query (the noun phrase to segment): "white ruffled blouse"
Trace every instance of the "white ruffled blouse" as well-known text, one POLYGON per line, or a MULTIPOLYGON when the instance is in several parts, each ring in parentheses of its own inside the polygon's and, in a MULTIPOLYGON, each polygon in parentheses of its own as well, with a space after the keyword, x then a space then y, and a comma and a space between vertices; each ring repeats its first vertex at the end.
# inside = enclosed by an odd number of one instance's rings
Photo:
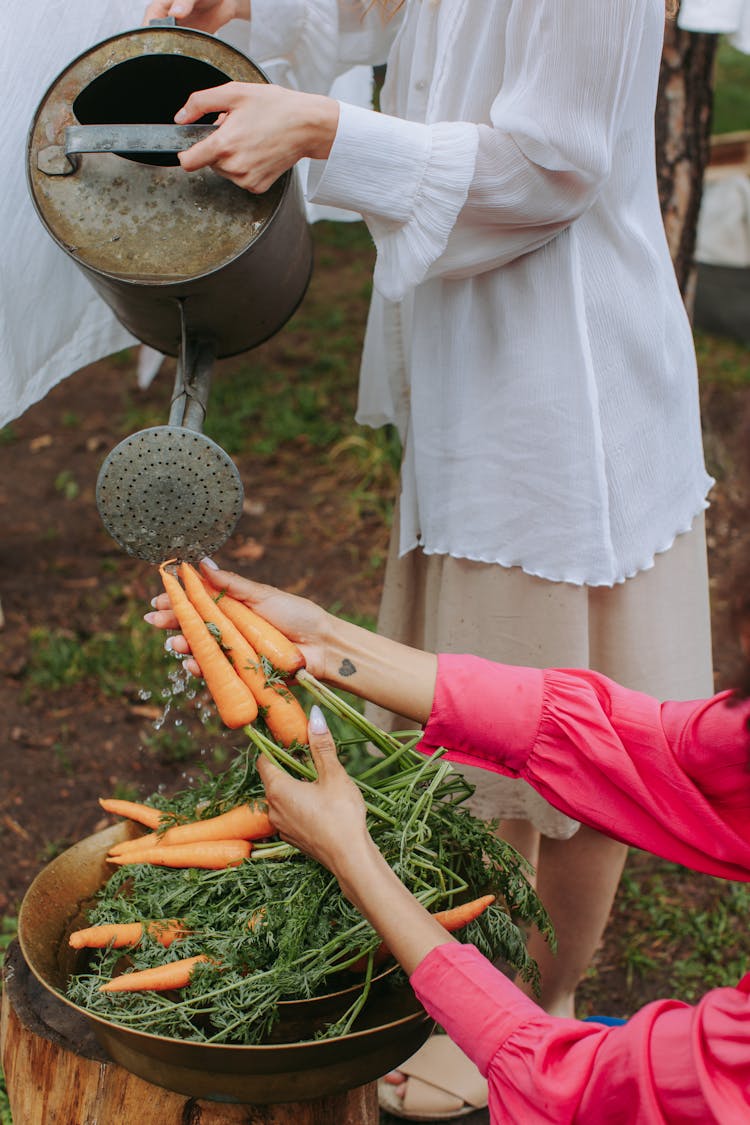
POLYGON ((681 0, 677 24, 683 29, 689 31, 727 35, 732 46, 744 53, 750 53, 750 0, 681 0))
POLYGON ((334 75, 356 63, 388 61, 380 113, 344 104, 330 158, 310 166, 309 199, 362 212, 377 249, 373 295, 362 363, 358 421, 398 426, 404 444, 400 529, 402 554, 414 548, 513 567, 549 579, 592 585, 613 585, 651 566, 706 506, 711 483, 703 461, 696 366, 691 331, 674 276, 659 208, 654 159, 654 113, 664 22, 664 0, 409 0, 390 22, 367 0, 253 0, 250 55, 285 58, 303 89, 327 90, 334 75))

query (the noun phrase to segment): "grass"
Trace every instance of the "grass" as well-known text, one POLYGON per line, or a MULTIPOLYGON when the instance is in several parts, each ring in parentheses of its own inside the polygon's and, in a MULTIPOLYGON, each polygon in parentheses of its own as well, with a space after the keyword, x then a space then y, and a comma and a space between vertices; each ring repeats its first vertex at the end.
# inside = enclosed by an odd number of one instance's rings
MULTIPOLYGON (((15 916, 5 915, 0 918, 0 960, 17 933, 17 920, 15 916)), ((3 1072, 0 1066, 0 1125, 12 1125, 10 1106, 3 1072)))
POLYGON ((719 337, 696 331, 694 336, 700 377, 703 384, 713 384, 726 388, 740 389, 750 384, 750 350, 744 345, 730 339, 719 337))
POLYGON ((617 934, 619 956, 626 970, 627 984, 637 1007, 641 1001, 639 993, 645 986, 652 993, 654 977, 661 982, 659 993, 693 1004, 709 989, 735 984, 748 971, 750 952, 743 923, 750 910, 750 887, 746 884, 715 879, 690 872, 678 866, 664 862, 644 872, 635 855, 635 864, 624 872, 610 926, 617 934))
POLYGON ((718 45, 715 72, 713 120, 713 131, 717 134, 750 130, 750 57, 732 47, 727 39, 723 38, 718 45))
POLYGON ((2 1069, 0 1069, 0 1125, 12 1125, 12 1118, 5 1081, 2 1069))
POLYGON ((26 677, 27 687, 45 692, 59 692, 94 679, 100 690, 109 697, 158 694, 165 684, 163 637, 155 631, 144 628, 142 621, 143 607, 133 602, 118 623, 118 627, 110 632, 84 632, 79 630, 35 628, 30 631, 31 652, 26 677))

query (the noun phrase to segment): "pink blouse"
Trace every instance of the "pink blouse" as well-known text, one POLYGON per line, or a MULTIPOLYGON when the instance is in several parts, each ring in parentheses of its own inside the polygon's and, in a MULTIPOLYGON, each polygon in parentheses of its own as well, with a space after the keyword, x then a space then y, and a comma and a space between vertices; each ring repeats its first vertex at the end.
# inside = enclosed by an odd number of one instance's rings
MULTIPOLYGON (((555 807, 613 837, 696 870, 731 879, 750 881, 750 733, 746 728, 750 703, 730 704, 728 692, 697 702, 661 702, 586 670, 541 670, 509 667, 467 656, 441 655, 433 709, 420 747, 426 752, 445 746, 449 758, 526 780, 555 807)), ((492 1123, 658 1123, 695 1122, 728 1125, 750 1120, 750 973, 734 987, 711 990, 695 1007, 672 999, 656 1001, 639 1010, 624 1026, 610 1027, 548 1016, 471 946, 452 943, 435 948, 413 972, 411 982, 424 1007, 477 1064, 488 1080, 492 1123)))

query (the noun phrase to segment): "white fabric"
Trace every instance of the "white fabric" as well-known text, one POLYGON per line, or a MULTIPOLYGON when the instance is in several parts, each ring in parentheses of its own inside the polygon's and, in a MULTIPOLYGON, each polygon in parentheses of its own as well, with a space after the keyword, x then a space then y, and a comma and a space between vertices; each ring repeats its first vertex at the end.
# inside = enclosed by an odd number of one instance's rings
POLYGON ((132 0, 118 0, 74 6, 67 0, 3 0, 0 16, 0 70, 5 121, 0 139, 0 157, 4 178, 0 206, 0 227, 3 233, 3 269, 0 275, 0 426, 7 424, 44 396, 60 380, 86 364, 132 343, 132 337, 121 327, 84 277, 44 230, 32 206, 26 184, 26 142, 33 115, 46 89, 69 62, 96 42, 139 23, 132 0))
POLYGON ((731 45, 745 53, 750 53, 750 0, 682 0, 678 17, 678 26, 687 31, 728 34, 731 45))
POLYGON ((707 264, 746 269, 750 268, 750 176, 739 174, 720 178, 705 184, 697 230, 695 256, 697 261, 707 264))
POLYGON ((344 105, 330 159, 312 166, 307 189, 312 200, 361 210, 376 243, 375 287, 362 366, 358 421, 375 425, 393 421, 406 442, 401 501, 401 552, 415 548, 523 569, 542 578, 609 586, 649 567, 705 506, 711 482, 703 462, 693 339, 668 252, 656 189, 653 122, 664 25, 664 0, 409 0, 389 22, 366 0, 283 0, 285 24, 273 20, 277 0, 253 0, 252 43, 273 25, 274 49, 299 67, 305 42, 311 39, 319 85, 351 63, 378 62, 389 49, 381 116, 344 105))
MULTIPOLYGON (((0 7, 0 77, 5 114, 0 149, 4 178, 0 209, 0 227, 3 233, 3 269, 0 275, 0 428, 20 416, 63 378, 106 355, 135 343, 67 255, 53 242, 36 215, 26 187, 26 142, 33 115, 46 89, 75 57, 103 39, 140 25, 145 3, 138 0, 74 0, 2 0, 0 7)), ((372 104, 372 70, 367 66, 340 76, 335 93, 360 105, 372 104)), ((159 368, 159 356, 149 351, 140 357, 139 385, 147 386, 159 368)), ((248 34, 247 25, 233 22, 221 36, 246 51, 248 34)), ((312 206, 308 218, 360 219, 359 215, 312 206)), ((256 61, 271 74, 275 62, 266 56, 256 61)), ((277 72, 272 80, 282 81, 277 72)))

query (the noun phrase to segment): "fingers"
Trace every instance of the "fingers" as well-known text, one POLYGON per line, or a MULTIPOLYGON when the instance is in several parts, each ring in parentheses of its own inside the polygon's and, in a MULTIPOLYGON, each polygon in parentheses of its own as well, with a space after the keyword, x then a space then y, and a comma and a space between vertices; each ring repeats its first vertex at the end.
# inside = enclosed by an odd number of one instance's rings
MULTIPOLYGON (((192 124, 206 114, 213 113, 224 113, 237 107, 243 99, 243 84, 236 82, 228 82, 219 86, 193 92, 185 104, 175 115, 174 121, 179 124, 192 124)), ((202 141, 192 148, 198 148, 208 142, 202 141)))
POLYGON ((201 668, 193 656, 186 640, 181 634, 177 634, 168 638, 165 643, 165 650, 169 653, 181 659, 183 668, 191 675, 199 679, 203 678, 201 668))
POLYGON ((310 751, 320 780, 325 780, 338 770, 344 770, 338 759, 338 755, 333 737, 327 725, 324 715, 317 705, 313 705, 310 712, 308 724, 308 732, 310 751))
MULTIPOLYGON (((306 784, 293 779, 279 766, 264 755, 260 753, 256 760, 256 768, 262 782, 265 793, 269 817, 274 827, 284 839, 297 845, 297 840, 292 838, 288 831, 290 818, 288 808, 291 801, 293 807, 294 793, 298 786, 306 784)), ((293 825, 297 818, 293 816, 291 822, 293 825)))
POLYGON ((275 782, 287 776, 282 769, 263 754, 259 754, 256 761, 256 768, 263 784, 267 797, 269 788, 273 789, 275 782))
MULTIPOLYGON (((144 620, 149 624, 161 629, 170 630, 180 628, 177 619, 172 610, 167 599, 166 605, 162 606, 157 606, 155 610, 144 615, 144 620)), ((157 603, 160 599, 154 599, 157 603)))
POLYGON ((255 603, 261 600, 264 595, 275 592, 272 587, 248 579, 234 572, 217 568, 211 559, 203 559, 200 564, 201 573, 218 589, 225 592, 238 600, 255 603))
POLYGON ((178 634, 168 638, 165 644, 165 648, 169 651, 176 654, 186 656, 191 655, 188 643, 182 634, 178 634))
POLYGON ((154 0, 148 6, 145 11, 143 19, 143 26, 148 25, 151 20, 158 19, 166 19, 172 14, 171 10, 174 0, 154 0))

